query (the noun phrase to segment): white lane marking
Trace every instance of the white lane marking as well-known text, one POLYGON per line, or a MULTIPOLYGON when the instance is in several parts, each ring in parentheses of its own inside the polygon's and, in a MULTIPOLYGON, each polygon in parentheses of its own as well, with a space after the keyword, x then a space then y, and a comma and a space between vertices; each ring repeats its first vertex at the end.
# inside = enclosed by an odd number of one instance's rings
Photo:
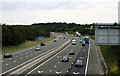
POLYGON ((43 54, 47 53, 52 50, 56 49, 56 47, 44 53, 42 53, 42 54, 31 59, 15 67, 10 69, 10 70, 3 72, 5 73, 0 74, 0 75, 4 74, 8 72, 21 66, 31 61, 40 56, 45 55, 43 54))
POLYGON ((82 50, 85 51, 87 50, 82 50))
POLYGON ((58 64, 60 63, 59 61, 58 64))
POLYGON ((84 59, 84 57, 80 57, 80 59, 84 59))
POLYGON ((72 45, 70 45, 68 46, 55 55, 49 59, 44 62, 40 65, 35 68, 26 74, 30 74, 31 73, 46 63, 59 54, 70 46, 72 45))
POLYGON ((87 59, 85 71, 85 76, 87 75, 87 72, 89 59, 90 47, 90 40, 89 42, 89 46, 87 59))
POLYGON ((56 65, 53 67, 56 68, 56 65))
POLYGON ((16 61, 17 60, 13 61, 16 62, 16 61))
POLYGON ((60 71, 56 71, 56 74, 60 74, 61 72, 60 71))
POLYGON ((6 66, 8 65, 7 63, 6 66))
POLYGON ((8 59, 11 60, 11 58, 8 59))
POLYGON ((58 55, 57 58, 60 58, 58 55))
POLYGON ((22 59, 24 58, 19 58, 22 59))
POLYGON ((52 70, 49 71, 52 72, 52 70))
POLYGON ((43 71, 38 71, 38 73, 43 73, 43 71))
POLYGON ((75 62, 75 59, 74 60, 75 62))

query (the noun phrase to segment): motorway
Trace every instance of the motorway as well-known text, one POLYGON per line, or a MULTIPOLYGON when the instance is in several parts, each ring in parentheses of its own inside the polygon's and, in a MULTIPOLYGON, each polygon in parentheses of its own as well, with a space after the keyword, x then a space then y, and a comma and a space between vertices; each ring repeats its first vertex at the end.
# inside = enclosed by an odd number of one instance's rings
MULTIPOLYGON (((97 55, 97 51, 94 46, 95 46, 92 40, 90 43, 91 44, 87 44, 84 46, 83 47, 81 42, 80 44, 80 37, 70 36, 73 38, 71 39, 76 39, 76 45, 73 45, 70 43, 67 45, 62 49, 51 56, 38 63, 21 73, 21 74, 25 76, 42 75, 52 75, 61 74, 65 76, 71 76, 76 75, 78 76, 78 73, 81 76, 86 76, 87 72, 89 74, 93 74, 97 71, 95 70, 93 72, 93 68, 98 70, 98 72, 96 74, 101 74, 101 69, 97 69, 97 67, 95 68, 94 67, 95 63, 97 63, 96 66, 98 65, 99 66, 98 63, 101 63, 96 59, 99 59, 99 56, 97 55), (76 60, 79 60, 77 59, 82 59, 83 61, 83 67, 75 67, 76 60), (68 56, 69 58, 69 62, 62 62, 61 59, 64 56, 68 56), (72 50, 76 51, 74 55, 69 55, 69 52, 72 50), (92 43, 92 48, 90 48, 90 46, 92 43), (89 57, 90 57, 90 61, 89 62, 89 57), (90 56, 89 55, 90 53, 90 56), (93 66, 90 66, 91 65, 93 66)), ((69 36, 65 34, 61 34, 58 36, 58 35, 56 32, 55 35, 57 38, 57 42, 53 42, 53 40, 46 43, 45 44, 47 45, 43 46, 41 46, 37 45, 42 49, 39 51, 35 51, 35 46, 18 51, 12 52, 13 56, 12 58, 4 58, 2 61, 2 72, 5 76, 11 74, 17 74, 17 71, 15 70, 18 70, 29 64, 31 64, 31 62, 36 62, 34 61, 40 58, 42 59, 45 55, 46 58, 48 53, 48 55, 50 54, 55 51, 57 51, 55 50, 61 47, 61 45, 62 45, 70 40, 70 38, 69 36), (60 35, 66 37, 65 39, 61 38, 59 38, 60 35)), ((101 66, 99 67, 100 68, 101 68, 101 66)))
POLYGON ((45 75, 56 74, 71 75, 76 74, 76 72, 79 72, 79 74, 84 75, 85 73, 86 64, 88 51, 89 46, 88 44, 85 46, 81 46, 80 40, 79 36, 77 39, 76 37, 77 43, 76 45, 72 45, 70 44, 65 48, 55 55, 41 64, 36 67, 32 68, 29 72, 28 70, 27 73, 24 73, 29 76, 30 75, 38 74, 45 75), (75 63, 77 59, 83 59, 83 67, 75 67, 75 63), (64 56, 68 56, 69 58, 69 62, 61 62, 61 58, 64 56), (71 51, 69 50, 73 50, 75 51, 75 55, 71 55, 67 54, 71 51))
MULTIPOLYGON (((14 71, 25 65, 30 62, 42 56, 43 55, 44 55, 49 52, 52 51, 60 46, 64 43, 69 40, 69 37, 67 35, 63 34, 60 35, 67 37, 65 38, 67 39, 59 38, 58 38, 57 42, 53 42, 53 40, 49 42, 47 42, 45 46, 40 46, 41 50, 39 51, 35 51, 35 47, 29 48, 26 49, 19 52, 12 52, 13 56, 12 58, 4 58, 2 61, 2 73, 5 74, 9 74, 14 71)), ((57 37, 59 36, 57 35, 56 35, 57 37)))

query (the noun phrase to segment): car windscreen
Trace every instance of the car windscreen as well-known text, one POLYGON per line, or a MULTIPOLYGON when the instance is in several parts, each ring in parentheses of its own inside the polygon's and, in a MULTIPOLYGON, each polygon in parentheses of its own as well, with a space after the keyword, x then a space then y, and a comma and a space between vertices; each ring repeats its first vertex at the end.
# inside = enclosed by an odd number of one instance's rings
POLYGON ((82 64, 82 62, 83 61, 79 60, 75 63, 80 64, 82 64))

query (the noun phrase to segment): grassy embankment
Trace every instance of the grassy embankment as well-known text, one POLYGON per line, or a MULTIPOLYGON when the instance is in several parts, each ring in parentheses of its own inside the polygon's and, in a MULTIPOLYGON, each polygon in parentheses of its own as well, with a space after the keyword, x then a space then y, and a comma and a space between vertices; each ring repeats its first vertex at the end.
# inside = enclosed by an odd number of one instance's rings
MULTIPOLYGON (((119 76, 120 76, 120 71, 117 69, 120 69, 120 65, 118 65, 118 57, 120 60, 119 56, 120 58, 120 47, 116 46, 100 46, 101 51, 105 59, 107 66, 108 66, 110 75, 115 74, 119 74, 119 76)), ((95 37, 93 36, 90 38, 95 39, 95 37)))
POLYGON ((41 42, 45 42, 50 41, 55 38, 53 37, 55 36, 50 36, 52 37, 47 37, 42 40, 37 40, 37 39, 34 41, 26 41, 26 42, 19 45, 13 46, 3 46, 2 49, 2 54, 11 52, 22 49, 34 46, 40 44, 41 42))

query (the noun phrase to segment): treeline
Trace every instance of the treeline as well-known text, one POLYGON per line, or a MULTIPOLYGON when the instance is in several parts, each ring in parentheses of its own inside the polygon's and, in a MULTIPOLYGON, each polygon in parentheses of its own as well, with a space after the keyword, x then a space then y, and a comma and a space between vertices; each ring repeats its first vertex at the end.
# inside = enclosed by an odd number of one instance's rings
POLYGON ((27 40, 33 41, 37 38, 35 37, 42 37, 40 36, 44 37, 48 37, 50 36, 50 32, 67 32, 65 31, 69 32, 73 32, 77 31, 81 33, 82 34, 87 34, 94 35, 94 29, 88 29, 94 24, 89 25, 85 24, 86 25, 82 25, 73 23, 66 24, 68 23, 35 23, 31 25, 10 25, 2 24, 2 44, 3 46, 16 45, 20 44, 26 41, 27 40))
POLYGON ((46 29, 42 27, 30 25, 2 25, 2 45, 4 46, 13 45, 17 45, 22 43, 26 41, 27 40, 34 41, 36 37, 40 37, 38 36, 42 37, 41 36, 45 37, 49 37, 50 35, 50 33, 48 32, 51 32, 46 29))
POLYGON ((95 33, 94 29, 90 29, 92 25, 94 28, 94 24, 83 24, 85 25, 81 24, 69 23, 57 23, 53 22, 55 23, 35 23, 31 25, 42 26, 42 27, 45 26, 47 27, 51 30, 49 31, 60 32, 67 32, 65 31, 69 32, 73 32, 77 31, 81 33, 81 34, 85 34, 94 35, 95 33))

